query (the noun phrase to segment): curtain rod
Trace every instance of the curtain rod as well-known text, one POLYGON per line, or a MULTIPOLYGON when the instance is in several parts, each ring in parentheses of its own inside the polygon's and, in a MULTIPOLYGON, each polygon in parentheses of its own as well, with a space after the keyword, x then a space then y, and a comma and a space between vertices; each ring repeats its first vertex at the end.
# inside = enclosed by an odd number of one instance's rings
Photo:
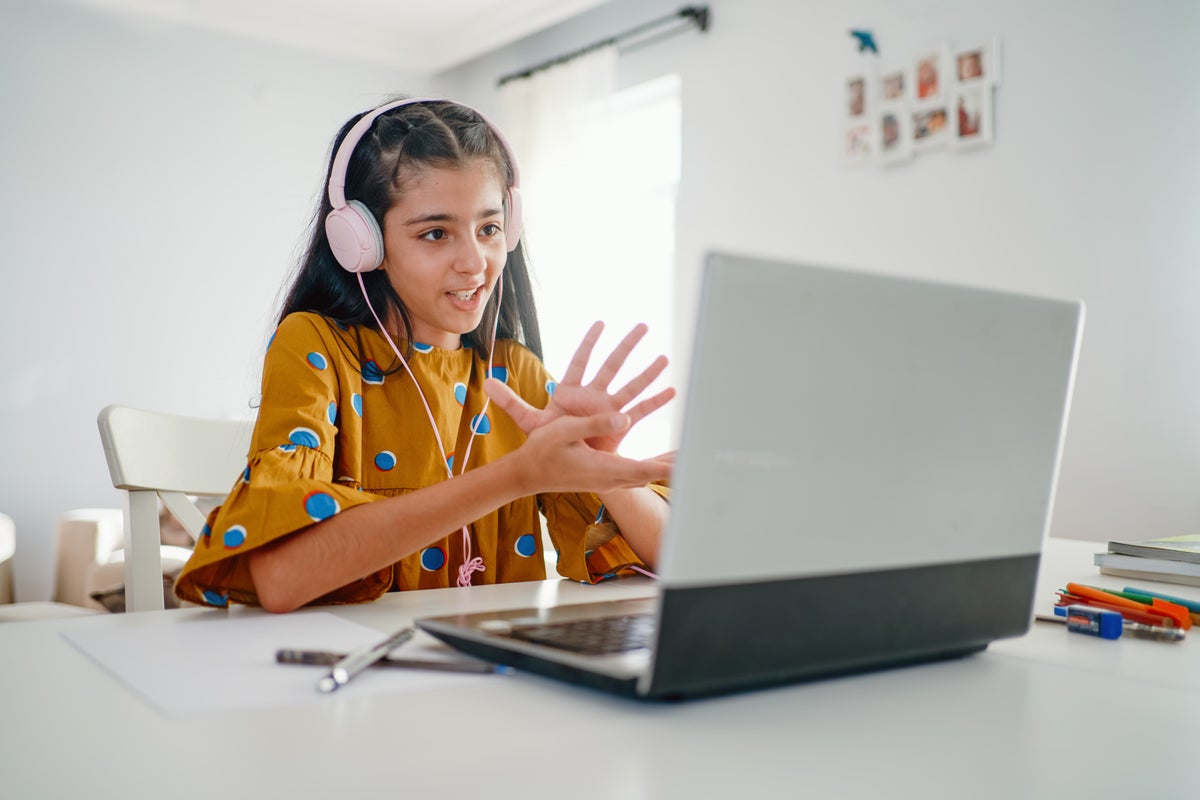
POLYGON ((673 26, 670 30, 662 31, 655 39, 682 32, 693 25, 702 32, 706 32, 709 24, 709 6, 686 6, 674 13, 648 22, 634 28, 599 41, 517 72, 511 73, 500 78, 498 82, 500 86, 512 81, 527 78, 536 73, 567 62, 601 48, 620 44, 630 39, 637 38, 650 31, 668 26, 673 26))

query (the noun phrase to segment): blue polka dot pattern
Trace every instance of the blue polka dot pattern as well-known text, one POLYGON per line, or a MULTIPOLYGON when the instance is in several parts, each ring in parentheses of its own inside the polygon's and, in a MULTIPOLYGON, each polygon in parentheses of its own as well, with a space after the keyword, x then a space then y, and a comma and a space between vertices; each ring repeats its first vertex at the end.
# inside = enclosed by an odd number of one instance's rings
POLYGON ((490 376, 502 382, 507 383, 508 373, 506 366, 494 366, 490 372, 490 376))
POLYGON ((285 452, 294 452, 298 447, 294 444, 286 444, 278 446, 278 449, 285 452))
POLYGON ((515 550, 518 555, 524 557, 529 557, 536 554, 536 538, 531 534, 525 534, 518 538, 515 545, 515 550))
POLYGON ((337 406, 336 402, 331 401, 327 410, 327 419, 331 425, 335 424, 337 416, 337 406))
POLYGON ((374 360, 367 360, 363 365, 361 371, 362 378, 365 383, 376 385, 380 385, 384 383, 384 377, 382 371, 378 365, 374 360))
POLYGON ((306 357, 307 362, 314 368, 318 370, 325 370, 328 366, 326 358, 323 354, 316 352, 309 352, 306 357))
POLYGON ((490 418, 485 414, 477 414, 472 418, 471 425, 471 429, 481 435, 485 435, 491 432, 491 425, 490 418))
POLYGON ((246 541, 247 531, 242 525, 235 525, 228 528, 224 533, 222 538, 224 547, 228 549, 234 549, 241 546, 246 541))
POLYGON ((464 405, 467 393, 467 388, 465 384, 460 382, 454 384, 454 395, 456 400, 459 405, 464 405))
POLYGON ((200 534, 201 537, 207 539, 211 538, 212 531, 210 525, 206 522, 203 527, 200 534))
POLYGON ((275 339, 277 331, 273 331, 271 335, 264 350, 269 350, 275 339))
POLYGON ((336 500, 330 494, 320 491, 313 491, 304 497, 304 507, 307 514, 315 521, 320 521, 328 518, 339 512, 340 508, 336 500))
POLYGON ((363 403, 362 396, 357 393, 352 393, 351 403, 354 410, 359 417, 362 417, 363 409, 363 403))
POLYGON ((433 346, 429 344, 424 343, 420 343, 414 342, 412 346, 414 350, 419 353, 426 354, 433 350, 433 346))
POLYGON ((440 569, 444 566, 446 559, 445 552, 439 547, 435 546, 431 546, 422 551, 420 559, 422 568, 427 571, 435 571, 440 569))
POLYGON ((394 468, 397 462, 394 453, 385 450, 376 455, 374 462, 376 468, 382 471, 388 471, 394 468))
POLYGON ((241 480, 245 484, 250 484, 250 479, 251 471, 249 465, 243 471, 241 480))
POLYGON ((455 455, 452 451, 447 457, 447 465, 452 472, 454 465, 454 461, 455 455))
POLYGON ((288 437, 290 442, 295 445, 317 449, 320 445, 320 440, 316 432, 311 429, 299 427, 294 429, 290 432, 288 437))
POLYGON ((557 386, 557 382, 553 380, 548 380, 545 385, 545 388, 549 396, 553 396, 555 392, 557 386))
POLYGON ((219 607, 226 607, 228 604, 228 596, 212 590, 203 590, 203 598, 208 604, 219 607))

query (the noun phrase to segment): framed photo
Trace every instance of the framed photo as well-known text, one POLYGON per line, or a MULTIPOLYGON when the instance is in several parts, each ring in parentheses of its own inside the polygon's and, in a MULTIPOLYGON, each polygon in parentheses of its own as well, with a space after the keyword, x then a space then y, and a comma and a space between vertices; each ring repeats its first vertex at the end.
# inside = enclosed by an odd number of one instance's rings
POLYGON ((946 80, 944 65, 944 49, 933 49, 917 57, 914 64, 914 75, 913 98, 917 103, 939 103, 944 96, 946 80))
POLYGON ((929 105, 912 111, 912 139, 914 151, 923 151, 948 144, 950 140, 951 130, 948 108, 944 105, 929 105))
POLYGON ((881 103, 891 103, 906 100, 910 82, 906 69, 900 68, 898 69, 885 70, 881 73, 880 82, 880 89, 881 103))
POLYGON ((846 86, 847 97, 846 102, 846 108, 847 116, 852 120, 865 118, 867 111, 867 77, 863 75, 854 75, 847 79, 846 86))
POLYGON ((881 163, 894 165, 910 161, 913 156, 913 127, 910 123, 911 117, 907 103, 895 101, 881 105, 878 117, 878 150, 881 163))
POLYGON ((956 89, 952 103, 954 119, 954 142, 957 147, 966 147, 989 145, 993 140, 992 87, 987 81, 975 81, 960 86, 956 89))
POLYGON ((872 127, 867 120, 863 119, 862 121, 848 124, 845 129, 845 135, 843 147, 843 157, 849 163, 863 163, 871 160, 873 153, 873 132, 872 127))
POLYGON ((952 58, 955 82, 962 85, 984 82, 994 86, 999 83, 999 72, 998 41, 994 39, 987 42, 957 46, 953 49, 952 58))

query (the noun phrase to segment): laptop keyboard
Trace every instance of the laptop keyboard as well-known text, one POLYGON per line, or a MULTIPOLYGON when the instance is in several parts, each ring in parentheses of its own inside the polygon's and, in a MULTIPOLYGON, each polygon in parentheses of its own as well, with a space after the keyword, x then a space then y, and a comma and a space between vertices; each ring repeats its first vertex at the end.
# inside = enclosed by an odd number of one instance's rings
POLYGON ((565 622, 514 627, 509 634, 513 638, 589 655, 618 653, 649 647, 655 630, 655 619, 653 614, 640 614, 577 620, 565 622))

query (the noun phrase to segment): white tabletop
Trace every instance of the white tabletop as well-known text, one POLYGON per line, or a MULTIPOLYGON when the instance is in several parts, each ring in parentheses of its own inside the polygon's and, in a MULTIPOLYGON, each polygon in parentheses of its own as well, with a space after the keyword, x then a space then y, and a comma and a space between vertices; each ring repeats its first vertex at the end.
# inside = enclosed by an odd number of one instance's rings
MULTIPOLYGON (((962 659, 679 704, 646 704, 526 675, 489 677, 416 691, 331 695, 300 705, 172 717, 146 702, 68 642, 62 634, 146 626, 148 630, 218 618, 227 611, 183 610, 0 624, 0 798, 457 797, 462 796, 600 798, 748 797, 1200 798, 1200 775, 1193 761, 1200 748, 1200 633, 1177 645, 1129 638, 1108 641, 1067 633, 1063 626, 1037 622, 1025 637, 995 643, 982 653, 962 659)), ((588 586, 562 581, 392 594, 370 605, 297 612, 329 612, 389 632, 411 618, 446 611, 643 595, 649 587, 645 578, 588 586)), ((1038 611, 1049 612, 1055 589, 1069 580, 1118 587, 1128 582, 1100 575, 1090 562, 1098 544, 1051 539, 1038 587, 1038 611)), ((1200 600, 1200 588, 1156 584, 1161 591, 1200 600)), ((234 609, 229 618, 262 617, 257 609, 234 609)))

